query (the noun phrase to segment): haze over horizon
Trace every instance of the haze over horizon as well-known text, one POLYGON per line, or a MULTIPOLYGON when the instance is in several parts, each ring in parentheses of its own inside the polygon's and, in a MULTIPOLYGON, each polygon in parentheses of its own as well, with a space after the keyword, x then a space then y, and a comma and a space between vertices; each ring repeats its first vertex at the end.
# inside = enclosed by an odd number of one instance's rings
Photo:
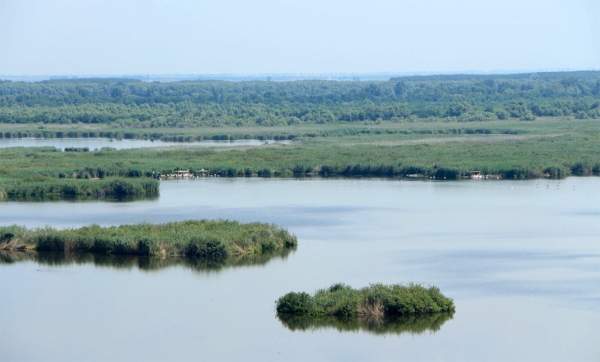
POLYGON ((370 2, 333 0, 325 4, 315 0, 293 1, 262 0, 250 3, 239 0, 227 0, 216 2, 184 0, 178 2, 130 0, 57 0, 50 4, 41 0, 0 0, 0 46, 4 53, 0 60, 0 74, 25 76, 46 75, 122 75, 231 74, 240 75, 273 74, 392 74, 513 72, 600 69, 600 25, 597 20, 600 4, 592 0, 533 0, 526 3, 516 0, 494 1, 458 0, 451 3, 441 0, 374 0, 370 2))

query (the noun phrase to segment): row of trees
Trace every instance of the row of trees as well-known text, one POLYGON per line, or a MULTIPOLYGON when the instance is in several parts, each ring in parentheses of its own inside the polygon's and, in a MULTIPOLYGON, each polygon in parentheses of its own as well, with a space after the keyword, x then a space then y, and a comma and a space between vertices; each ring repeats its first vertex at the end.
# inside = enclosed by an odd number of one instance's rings
POLYGON ((240 82, 214 81, 147 82, 123 79, 79 79, 55 80, 31 83, 23 82, 0 82, 0 105, 51 105, 97 103, 137 104, 168 104, 188 101, 192 103, 255 103, 268 104, 301 103, 328 103, 351 102, 363 100, 380 101, 387 100, 432 101, 477 99, 478 101, 492 98, 497 100, 568 97, 600 96, 600 72, 557 72, 508 75, 477 75, 409 77, 394 78, 388 81, 303 81, 281 82, 250 81, 240 82))
POLYGON ((463 120, 476 120, 516 118, 527 120, 542 116, 574 116, 580 118, 600 118, 600 72, 564 72, 557 73, 481 76, 474 75, 456 76, 409 77, 380 81, 365 82, 355 81, 235 82, 213 81, 189 81, 165 83, 120 79, 56 80, 32 83, 20 82, 0 82, 0 123, 118 123, 129 126, 172 127, 195 125, 285 125, 303 123, 318 123, 393 120, 428 118, 451 118, 463 120))

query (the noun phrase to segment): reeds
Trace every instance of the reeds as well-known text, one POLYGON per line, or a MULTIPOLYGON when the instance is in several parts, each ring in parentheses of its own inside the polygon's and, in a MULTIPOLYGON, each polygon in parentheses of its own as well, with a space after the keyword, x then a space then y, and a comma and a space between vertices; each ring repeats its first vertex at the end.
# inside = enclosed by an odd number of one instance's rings
POLYGON ((434 287, 427 288, 417 284, 403 285, 392 285, 374 284, 368 287, 360 289, 355 289, 342 284, 336 284, 328 288, 317 291, 313 296, 303 292, 299 293, 292 292, 285 295, 277 301, 276 306, 278 316, 283 319, 294 317, 313 318, 317 319, 326 318, 334 318, 342 320, 348 320, 359 319, 369 323, 379 323, 392 318, 427 315, 439 313, 453 313, 455 308, 453 300, 443 295, 438 288, 434 287))
POLYGON ((16 226, 0 227, 0 244, 15 249, 31 249, 48 252, 85 253, 109 255, 167 256, 183 256, 193 259, 221 262, 229 258, 235 258, 257 256, 294 249, 297 244, 297 238, 284 230, 274 225, 255 223, 244 224, 233 221, 212 221, 202 220, 177 222, 162 224, 144 224, 103 227, 95 225, 80 228, 59 230, 51 228, 29 229, 16 226))

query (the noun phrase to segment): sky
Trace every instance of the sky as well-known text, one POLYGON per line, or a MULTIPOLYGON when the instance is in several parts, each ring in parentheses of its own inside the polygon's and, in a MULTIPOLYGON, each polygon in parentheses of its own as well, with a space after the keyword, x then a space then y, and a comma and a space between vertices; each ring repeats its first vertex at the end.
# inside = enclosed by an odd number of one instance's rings
POLYGON ((250 0, 0 0, 0 74, 9 75, 234 74, 419 73, 492 72, 600 69, 600 0, 250 0))

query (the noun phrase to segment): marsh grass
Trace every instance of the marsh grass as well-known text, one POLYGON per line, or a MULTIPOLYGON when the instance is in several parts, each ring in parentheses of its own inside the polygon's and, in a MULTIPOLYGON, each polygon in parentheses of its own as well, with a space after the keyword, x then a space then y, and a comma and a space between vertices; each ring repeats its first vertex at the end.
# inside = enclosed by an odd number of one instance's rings
POLYGON ((16 226, 0 227, 0 236, 4 242, 0 243, 0 249, 26 249, 44 252, 56 252, 85 254, 155 256, 165 257, 182 256, 192 259, 219 263, 223 263, 230 259, 261 256, 294 249, 297 244, 297 238, 286 231, 274 225, 255 223, 244 224, 233 221, 202 221, 187 221, 162 224, 145 224, 104 227, 95 225, 73 229, 60 230, 51 228, 28 229, 16 226))
POLYGON ((0 200, 31 201, 66 200, 83 200, 100 199, 112 201, 126 201, 138 199, 148 199, 158 197, 159 193, 159 184, 158 180, 147 178, 110 177, 101 179, 84 179, 39 177, 32 180, 25 179, 17 181, 0 182, 0 200))
POLYGON ((443 295, 438 288, 434 287, 427 288, 416 284, 402 285, 392 285, 374 284, 368 287, 360 289, 355 289, 342 284, 336 284, 328 288, 317 291, 313 296, 303 292, 298 293, 292 292, 285 295, 276 302, 276 308, 279 318, 283 320, 300 319, 314 320, 317 325, 320 320, 327 321, 334 319, 345 322, 367 324, 379 324, 397 318, 403 318, 415 316, 424 316, 441 313, 453 313, 455 309, 453 300, 443 295))
MULTIPOLYGON (((562 118, 531 121, 448 122, 428 121, 353 125, 333 124, 277 128, 278 132, 286 129, 304 134, 288 145, 271 145, 254 148, 220 150, 194 148, 110 150, 83 152, 60 152, 53 148, 9 148, 0 150, 0 200, 115 199, 125 200, 158 197, 158 178, 178 170, 188 170, 197 176, 226 177, 346 177, 350 178, 369 177, 450 180, 469 178, 473 170, 494 179, 516 179, 549 178, 556 179, 572 176, 600 175, 600 130, 597 120, 577 120, 562 118)), ((272 132, 271 127, 253 128, 251 132, 272 132)))

